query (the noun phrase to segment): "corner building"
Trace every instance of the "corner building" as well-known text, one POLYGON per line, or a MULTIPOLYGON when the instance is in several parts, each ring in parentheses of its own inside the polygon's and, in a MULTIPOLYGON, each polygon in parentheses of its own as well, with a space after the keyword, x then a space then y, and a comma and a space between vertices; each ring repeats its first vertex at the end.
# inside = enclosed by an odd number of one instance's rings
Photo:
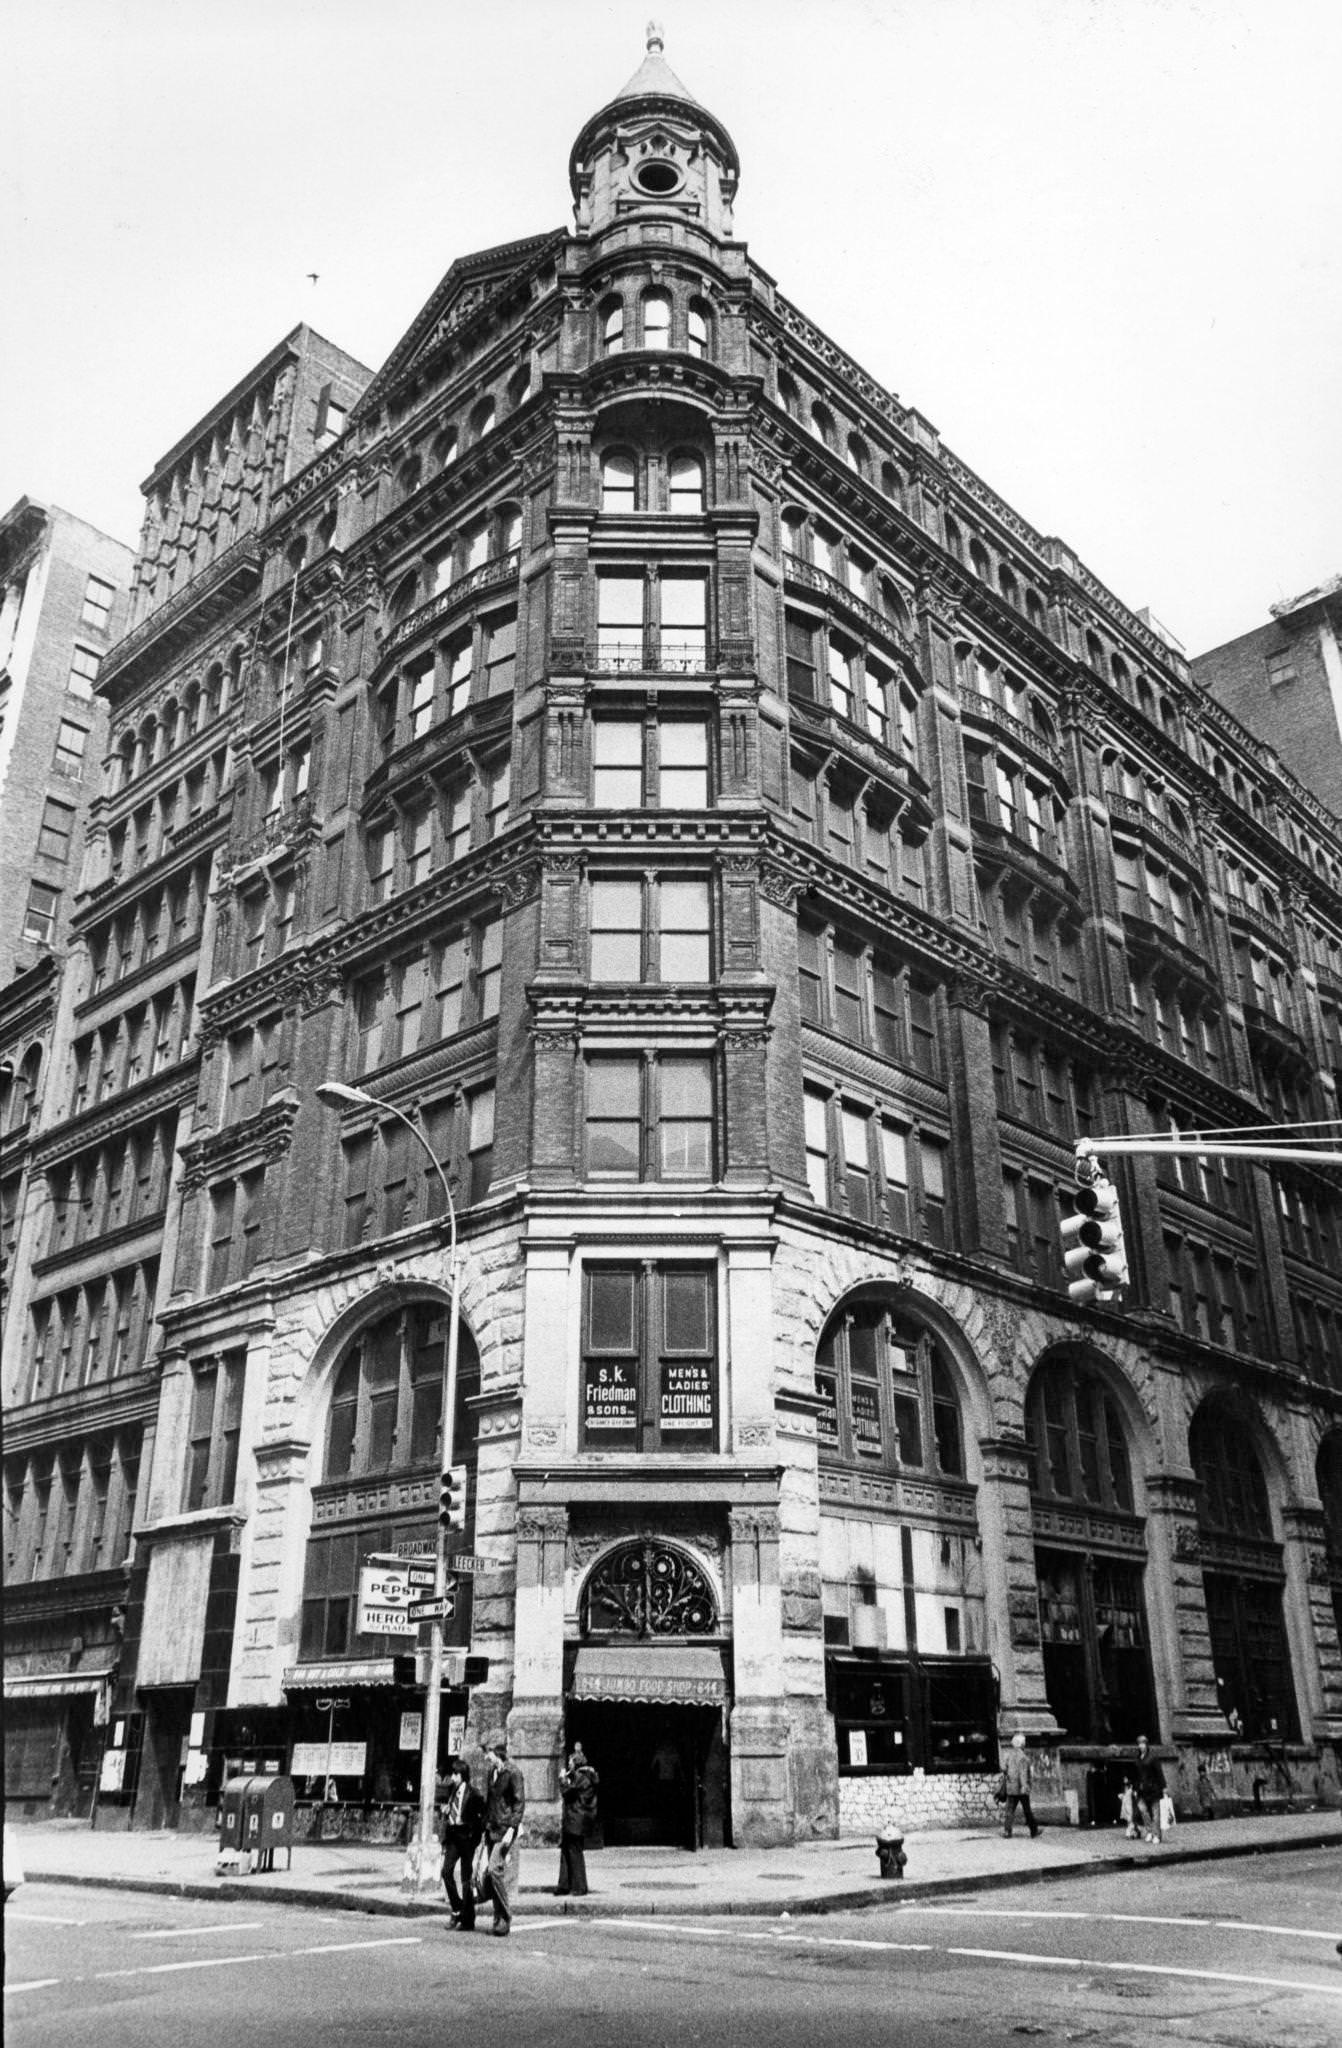
MULTIPOLYGON (((111 659, 114 844, 150 752, 143 721, 222 661, 230 796, 201 813, 201 949, 156 1295, 154 1455, 141 1487, 112 1731, 121 1813, 205 1817, 224 1771, 270 1755, 337 1782, 345 1832, 392 1832, 416 1791, 388 1638, 357 1633, 360 1562, 433 1547, 447 1260, 439 1183, 400 1124, 314 1096, 336 1078, 417 1116, 457 1191, 463 1333, 455 1454, 468 1463, 472 1555, 449 1634, 490 1661, 486 1688, 451 1700, 471 1740, 505 1720, 540 1829, 557 1822, 560 1745, 581 1737, 601 1772, 608 1839, 697 1845, 988 1818, 1000 1740, 1028 1733, 1047 1818, 1111 1819, 1123 1756, 1140 1731, 1161 1739, 1178 1801, 1337 1797, 1342 1695, 1342 1183, 1324 1168, 1119 1165, 1133 1280, 1121 1306, 1071 1307, 1057 1243, 1077 1136, 1337 1115, 1342 956, 1338 826, 1060 541, 1039 535, 784 298, 734 235, 735 147, 669 70, 655 36, 635 78, 581 130, 570 160, 576 227, 459 260, 367 388, 341 390, 330 442, 269 494, 244 581, 191 569, 111 659)), ((140 577, 162 592, 164 538, 152 509, 140 577)), ((25 1399, 48 1393, 30 1331, 25 1399)))

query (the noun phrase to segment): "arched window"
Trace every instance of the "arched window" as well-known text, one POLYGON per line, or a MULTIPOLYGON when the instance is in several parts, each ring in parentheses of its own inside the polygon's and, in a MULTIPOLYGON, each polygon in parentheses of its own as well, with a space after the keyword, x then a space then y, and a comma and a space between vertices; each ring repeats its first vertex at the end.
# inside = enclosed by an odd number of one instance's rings
POLYGON ((1189 1458, 1203 1489, 1198 1518, 1207 1528, 1218 1533, 1270 1540, 1273 1532, 1267 1489, 1261 1461, 1245 1426, 1237 1417, 1205 1403, 1195 1416, 1189 1430, 1189 1458))
POLYGON ((42 1052, 40 1047, 32 1046, 24 1058, 19 1069, 10 1107, 9 1128, 17 1130, 28 1122, 36 1105, 42 1065, 42 1052))
POLYGON ((624 344, 624 307, 622 301, 616 300, 608 303, 604 311, 603 324, 603 352, 607 355, 613 355, 621 352, 624 344))
POLYGON ((1088 664, 1098 673, 1102 673, 1104 665, 1103 648, 1097 636, 1089 631, 1085 636, 1086 657, 1088 664))
POLYGON ((634 455, 628 451, 609 451, 602 459, 601 480, 601 505, 603 511, 621 513, 635 511, 637 503, 637 465, 634 455))
POLYGON ((513 504, 506 504, 500 508, 497 520, 497 553, 501 556, 508 554, 520 547, 522 529, 522 512, 520 506, 513 504))
POLYGON ((492 398, 485 398, 478 403, 470 416, 471 436, 472 443, 478 442, 494 429, 496 421, 496 408, 492 398))
POLYGON ((880 581, 879 592, 882 610, 903 635, 911 633, 911 620, 906 602, 894 583, 888 578, 883 577, 880 581))
POLYGON ((870 461, 869 452, 864 441, 857 434, 850 434, 847 439, 846 454, 848 466, 858 475, 865 478, 869 471, 870 461))
POLYGON ((779 371, 777 383, 778 399, 781 406, 794 418, 800 417, 800 394, 794 381, 786 373, 779 371))
POLYGON ((529 394, 532 382, 532 368, 529 361, 517 370, 509 381, 507 388, 507 403, 510 411, 520 407, 529 394))
POLYGON ((958 1397, 949 1367, 930 1333, 882 1301, 864 1301, 840 1309, 826 1327, 816 1353, 816 1390, 823 1407, 817 1426, 821 1458, 839 1462, 964 1477, 964 1444, 958 1397))
POLYGON ((999 589, 1005 601, 1016 609, 1020 608, 1019 586, 1013 573, 1008 566, 1002 565, 999 570, 999 589))
POLYGON ((1279 1545, 1275 1541, 1265 1472, 1247 1423, 1233 1408, 1213 1395, 1196 1411, 1189 1428, 1189 1460, 1200 1485, 1198 1521, 1209 1634, 1219 1704, 1234 1735, 1250 1740, 1294 1739, 1299 1723, 1282 1607, 1284 1576, 1279 1545))
POLYGON ((692 356, 702 358, 708 356, 710 341, 710 314, 706 304, 701 298, 690 301, 687 318, 687 350, 692 356))
MULTIPOLYGON (((422 464, 418 456, 413 456, 402 465, 398 474, 397 483, 398 494, 401 499, 407 498, 420 484, 422 473, 422 464)), ((301 555, 298 562, 290 561, 290 569, 296 571, 301 564, 301 555)))
POLYGON ((1045 612, 1043 603, 1037 592, 1032 589, 1027 589, 1025 599, 1026 616, 1030 623, 1040 631, 1044 631, 1045 621, 1045 612))
POLYGON ((818 402, 812 405, 810 420, 811 433, 827 447, 834 447, 836 432, 833 416, 823 404, 818 402))
POLYGON ((671 302, 668 294, 661 291, 653 291, 645 295, 642 304, 642 345, 647 350, 665 350, 670 347, 671 329, 671 302))
POLYGON ((1125 1430, 1116 1402, 1096 1372, 1067 1358, 1046 1362, 1036 1374, 1030 1388, 1026 1412, 1027 1432, 1034 1460, 1033 1490, 1044 1498, 1086 1503, 1107 1509, 1131 1513, 1134 1503, 1131 1466, 1125 1430))
POLYGON ((674 514, 698 514, 703 512, 705 504, 704 463, 698 455, 689 451, 675 451, 670 458, 668 472, 668 509, 674 514))
MULTIPOLYGON (((419 1301, 394 1311, 366 1329, 351 1343, 336 1371, 327 1428, 324 1480, 375 1475, 401 1469, 433 1466, 438 1457, 441 1411, 443 1356, 448 1310, 441 1302, 419 1301)), ((462 1455, 463 1389, 478 1380, 478 1359, 470 1332, 463 1326, 459 1335, 457 1459, 462 1455)))
POLYGON ((887 461, 882 464, 880 476, 881 492, 895 504, 902 505, 904 487, 901 473, 894 463, 887 461))
POLYGON ((435 470, 439 472, 446 469, 457 460, 459 449, 458 437, 455 428, 447 428, 436 440, 433 451, 433 459, 435 470))
POLYGON ((415 604, 418 587, 417 572, 411 571, 404 576, 397 585, 389 602, 388 609, 389 620, 394 624, 406 616, 415 604))
POLYGON ((599 1562, 589 1578, 581 1603, 581 1627, 585 1637, 615 1636, 641 1639, 714 1635, 721 1627, 713 1592, 703 1571, 677 1547, 645 1540, 624 1545, 599 1562))
POLYGON ((946 515, 944 522, 945 547, 947 551, 956 561, 964 562, 964 543, 960 527, 953 517, 946 515))
POLYGON ((119 786, 124 788, 133 780, 135 769, 135 739, 133 733, 127 733, 121 741, 118 754, 120 770, 119 786))
POLYGON ((976 576, 985 582, 990 581, 990 560, 986 548, 976 539, 970 545, 970 564, 976 576))

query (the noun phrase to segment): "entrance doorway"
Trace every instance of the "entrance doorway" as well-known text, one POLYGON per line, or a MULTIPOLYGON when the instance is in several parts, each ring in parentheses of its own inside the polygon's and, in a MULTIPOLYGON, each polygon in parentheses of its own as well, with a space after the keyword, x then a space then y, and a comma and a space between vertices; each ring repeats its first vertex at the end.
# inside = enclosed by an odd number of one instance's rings
POLYGON ((729 1839, 727 1754, 720 1708, 635 1702, 581 1700, 567 1703, 565 1748, 579 1741, 600 1778, 599 1809, 602 1839, 610 1846, 666 1846, 687 1849, 725 1846, 729 1839))
POLYGON ((183 1775, 188 1748, 195 1687, 148 1689, 142 1695, 145 1711, 144 1740, 135 1810, 135 1826, 150 1828, 174 1828, 178 1823, 183 1775))

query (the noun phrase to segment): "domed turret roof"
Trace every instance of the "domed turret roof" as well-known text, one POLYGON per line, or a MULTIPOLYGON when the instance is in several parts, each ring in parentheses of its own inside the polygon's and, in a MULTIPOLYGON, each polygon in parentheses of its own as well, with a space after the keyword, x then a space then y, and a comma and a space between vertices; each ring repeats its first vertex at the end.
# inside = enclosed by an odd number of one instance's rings
POLYGON ((722 122, 696 99, 665 61, 661 25, 653 20, 647 26, 647 48, 643 61, 624 87, 585 123, 571 151, 570 175, 588 155, 593 137, 607 122, 617 122, 631 114, 637 106, 660 111, 672 119, 678 106, 713 132, 718 140, 727 169, 739 175, 739 160, 734 143, 722 122))

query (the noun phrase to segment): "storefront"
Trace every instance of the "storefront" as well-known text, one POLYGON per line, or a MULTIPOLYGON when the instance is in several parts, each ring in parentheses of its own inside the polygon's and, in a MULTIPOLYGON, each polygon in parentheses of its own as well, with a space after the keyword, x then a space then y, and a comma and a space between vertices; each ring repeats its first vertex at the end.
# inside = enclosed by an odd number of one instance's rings
POLYGON ((722 1645, 581 1644, 567 1654, 565 1749, 579 1740, 601 1779, 600 1815, 603 1839, 610 1845, 660 1845, 691 1849, 725 1846, 730 1840, 727 1746, 730 1698, 726 1653, 722 1645))

